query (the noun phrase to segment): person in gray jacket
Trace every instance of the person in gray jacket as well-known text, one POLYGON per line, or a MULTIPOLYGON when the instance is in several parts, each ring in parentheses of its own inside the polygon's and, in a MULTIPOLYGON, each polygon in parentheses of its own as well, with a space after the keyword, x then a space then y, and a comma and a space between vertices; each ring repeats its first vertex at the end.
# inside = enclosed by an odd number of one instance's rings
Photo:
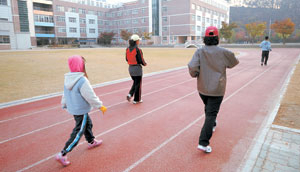
POLYGON ((75 126, 71 134, 69 139, 66 143, 62 151, 56 155, 55 159, 64 166, 70 165, 70 161, 67 160, 67 153, 71 152, 74 147, 79 143, 80 138, 84 135, 88 143, 88 148, 90 149, 99 146, 102 142, 102 140, 96 140, 93 134, 92 129, 93 125, 88 113, 92 110, 93 107, 99 109, 104 113, 106 110, 106 108, 95 93, 87 77, 85 66, 85 60, 82 56, 74 55, 69 58, 68 61, 70 72, 65 74, 64 86, 64 90, 62 99, 61 103, 63 109, 66 109, 69 113, 73 115, 75 122, 75 126))
POLYGON ((209 145, 210 143, 209 141, 216 126, 216 118, 218 113, 225 93, 226 85, 226 68, 232 68, 239 63, 238 59, 235 57, 234 53, 226 49, 217 46, 219 43, 219 37, 218 30, 215 26, 211 26, 206 29, 204 40, 205 46, 197 50, 194 54, 191 60, 188 65, 190 76, 197 78, 197 86, 199 94, 205 106, 205 121, 200 134, 199 140, 198 149, 208 153, 212 151, 212 149, 209 145))

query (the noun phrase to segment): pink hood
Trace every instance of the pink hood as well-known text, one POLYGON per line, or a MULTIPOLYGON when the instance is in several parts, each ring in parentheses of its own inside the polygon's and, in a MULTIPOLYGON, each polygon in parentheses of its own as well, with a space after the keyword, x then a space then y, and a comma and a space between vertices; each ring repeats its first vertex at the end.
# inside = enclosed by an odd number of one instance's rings
POLYGON ((84 61, 81 56, 77 55, 72 55, 74 56, 69 57, 68 62, 69 68, 71 72, 84 72, 84 61))

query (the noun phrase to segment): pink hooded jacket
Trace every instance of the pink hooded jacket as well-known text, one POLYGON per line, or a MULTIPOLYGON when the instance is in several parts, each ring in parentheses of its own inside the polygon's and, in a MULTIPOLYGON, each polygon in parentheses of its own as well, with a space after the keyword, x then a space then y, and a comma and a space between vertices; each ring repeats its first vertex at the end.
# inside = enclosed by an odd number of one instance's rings
POLYGON ((78 55, 74 55, 70 57, 69 56, 68 62, 69 68, 71 72, 85 72, 84 67, 84 61, 82 57, 78 55))

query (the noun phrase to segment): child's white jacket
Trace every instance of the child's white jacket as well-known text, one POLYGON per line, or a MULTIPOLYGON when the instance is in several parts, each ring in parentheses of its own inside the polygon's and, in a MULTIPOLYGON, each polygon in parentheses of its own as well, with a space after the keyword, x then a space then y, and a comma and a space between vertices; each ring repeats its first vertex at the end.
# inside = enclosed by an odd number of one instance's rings
POLYGON ((103 104, 95 93, 89 81, 84 75, 84 73, 80 72, 71 72, 65 74, 64 87, 64 91, 61 102, 63 108, 66 108, 69 113, 73 115, 82 115, 88 113, 93 109, 91 108, 95 108, 99 109, 103 104))

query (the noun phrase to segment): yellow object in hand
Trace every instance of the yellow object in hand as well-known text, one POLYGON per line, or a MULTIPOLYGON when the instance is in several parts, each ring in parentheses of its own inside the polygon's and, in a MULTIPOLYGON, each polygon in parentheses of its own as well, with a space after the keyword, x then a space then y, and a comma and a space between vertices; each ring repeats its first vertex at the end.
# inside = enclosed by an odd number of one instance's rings
POLYGON ((106 112, 107 109, 104 105, 100 107, 100 109, 104 115, 105 111, 106 112))

